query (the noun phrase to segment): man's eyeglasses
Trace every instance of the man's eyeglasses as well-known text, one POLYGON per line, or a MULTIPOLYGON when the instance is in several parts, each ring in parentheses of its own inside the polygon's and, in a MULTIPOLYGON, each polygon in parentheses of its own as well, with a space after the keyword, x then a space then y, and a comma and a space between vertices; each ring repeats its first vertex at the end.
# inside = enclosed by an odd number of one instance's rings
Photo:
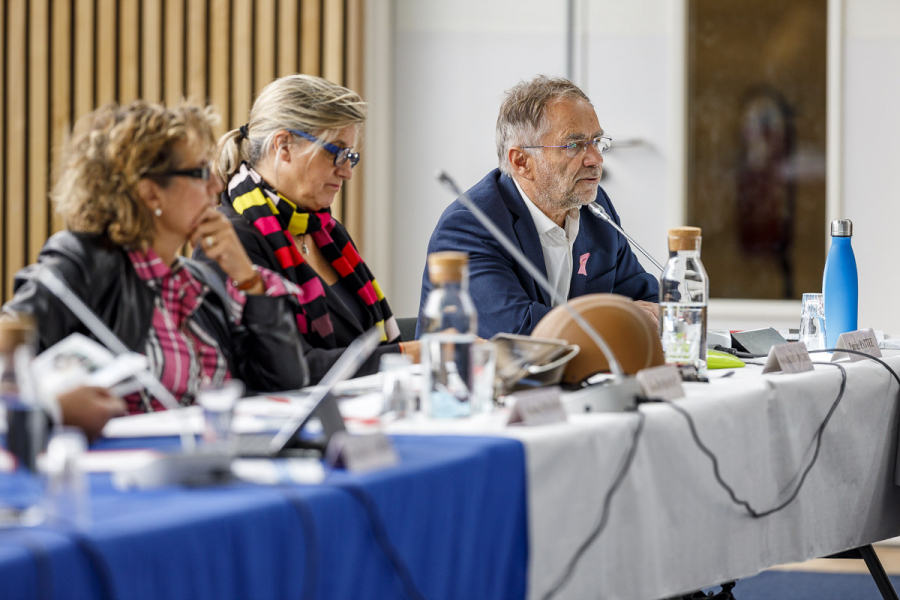
POLYGON ((151 175, 154 177, 181 176, 209 181, 211 176, 211 169, 208 164, 201 167, 190 169, 175 170, 151 175))
POLYGON ((539 148, 564 148, 566 151, 566 157, 573 158, 579 156, 585 152, 588 146, 592 146, 601 154, 606 152, 611 148, 612 138, 607 136, 603 136, 587 141, 577 141, 570 142, 564 145, 554 146, 523 146, 522 149, 539 148))
POLYGON ((292 134, 297 135, 320 145, 326 150, 334 155, 334 164, 337 168, 342 165, 349 159, 352 168, 356 166, 360 159, 360 153, 352 151, 352 148, 342 148, 336 145, 324 141, 312 135, 305 132, 293 129, 286 129, 292 134))

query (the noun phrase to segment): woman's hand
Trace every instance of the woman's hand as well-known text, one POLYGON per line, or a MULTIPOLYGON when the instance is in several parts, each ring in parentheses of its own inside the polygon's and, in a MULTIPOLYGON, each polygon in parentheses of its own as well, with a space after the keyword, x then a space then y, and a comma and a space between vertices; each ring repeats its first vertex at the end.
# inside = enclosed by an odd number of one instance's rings
POLYGON ((83 386, 62 394, 58 398, 64 424, 81 427, 89 439, 93 439, 100 435, 103 428, 109 419, 127 414, 124 400, 112 395, 106 388, 83 386))
POLYGON ((417 365, 420 361, 420 341, 409 341, 407 342, 400 342, 400 349, 402 354, 409 356, 413 363, 417 365))
POLYGON ((259 294, 264 293, 265 287, 240 241, 231 223, 226 216, 211 207, 206 210, 190 239, 193 245, 200 245, 207 256, 216 262, 229 278, 240 284, 256 280, 252 286, 244 291, 251 294, 259 294))

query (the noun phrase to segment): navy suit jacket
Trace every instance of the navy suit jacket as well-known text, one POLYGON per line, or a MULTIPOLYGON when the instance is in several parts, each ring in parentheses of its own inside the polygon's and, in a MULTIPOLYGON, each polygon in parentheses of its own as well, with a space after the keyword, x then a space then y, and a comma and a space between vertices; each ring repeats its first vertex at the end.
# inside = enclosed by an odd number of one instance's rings
MULTIPOLYGON (((500 332, 528 335, 551 307, 551 298, 474 217, 457 199, 443 213, 429 241, 428 253, 443 251, 463 251, 469 255, 469 289, 478 313, 478 335, 487 339, 500 332)), ((658 302, 658 280, 643 269, 624 237, 608 224, 592 215, 586 207, 581 207, 579 231, 573 249, 574 262, 569 298, 594 293, 616 293, 638 300, 658 302)), ((511 177, 495 169, 468 191, 469 197, 540 270, 546 274, 541 244, 531 216, 511 177)), ((423 310, 426 299, 432 288, 426 266, 420 300, 417 337, 423 332, 423 310)), ((604 190, 598 187, 597 201, 619 224, 619 218, 604 190)))

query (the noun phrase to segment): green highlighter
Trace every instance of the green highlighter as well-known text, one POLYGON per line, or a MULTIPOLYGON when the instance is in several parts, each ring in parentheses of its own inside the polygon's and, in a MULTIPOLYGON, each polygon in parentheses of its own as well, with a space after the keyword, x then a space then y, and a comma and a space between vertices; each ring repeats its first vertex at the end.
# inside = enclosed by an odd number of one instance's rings
POLYGON ((714 369, 722 369, 739 368, 745 366, 744 362, 731 354, 725 352, 709 349, 707 351, 707 368, 711 370, 714 369))

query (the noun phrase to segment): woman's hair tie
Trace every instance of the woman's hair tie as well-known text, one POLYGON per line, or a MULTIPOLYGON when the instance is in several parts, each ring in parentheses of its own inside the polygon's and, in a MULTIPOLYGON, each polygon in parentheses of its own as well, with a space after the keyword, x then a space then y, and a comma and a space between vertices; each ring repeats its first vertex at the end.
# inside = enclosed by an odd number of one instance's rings
POLYGON ((248 124, 245 124, 239 127, 239 135, 240 133, 239 139, 247 139, 249 136, 249 131, 248 124))

